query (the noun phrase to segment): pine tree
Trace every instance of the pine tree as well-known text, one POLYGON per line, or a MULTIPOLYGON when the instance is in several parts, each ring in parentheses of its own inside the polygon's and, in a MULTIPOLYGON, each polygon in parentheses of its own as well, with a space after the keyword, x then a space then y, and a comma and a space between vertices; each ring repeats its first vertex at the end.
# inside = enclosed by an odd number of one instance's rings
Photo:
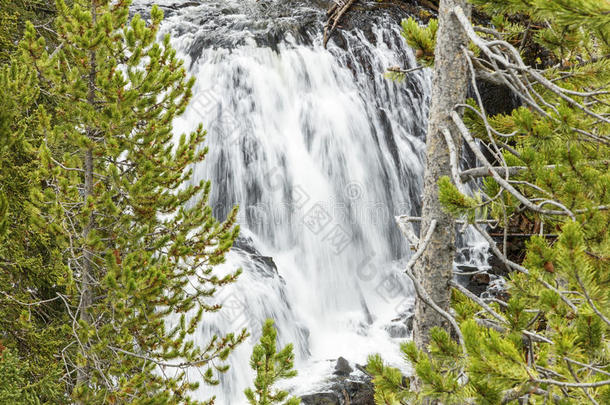
POLYGON ((33 401, 33 397, 28 395, 28 393, 23 391, 23 387, 27 386, 26 378, 24 376, 24 367, 20 363, 20 361, 10 350, 4 349, 0 353, 0 374, 2 378, 0 381, 0 402, 20 405, 34 402, 33 401))
MULTIPOLYGON (((520 96, 523 105, 507 113, 489 117, 478 94, 467 104, 464 120, 451 113, 460 134, 483 166, 461 172, 454 166, 451 177, 439 179, 440 197, 447 211, 472 223, 511 272, 506 299, 483 299, 451 281, 453 317, 460 329, 451 331, 457 342, 446 330, 432 329, 428 355, 408 342, 401 347, 423 384, 419 392, 411 392, 408 386, 397 384, 396 370, 383 364, 380 358, 371 356, 369 369, 374 371, 378 403, 398 403, 409 394, 415 403, 436 399, 443 403, 507 404, 511 403, 610 404, 610 338, 610 257, 610 193, 610 136, 610 4, 603 0, 556 1, 536 0, 472 0, 490 15, 491 25, 470 30, 464 15, 449 9, 473 41, 467 52, 474 78, 495 77, 520 96), (522 262, 507 257, 505 245, 499 247, 476 220, 493 218, 508 232, 514 223, 533 234, 526 245, 522 262), (469 180, 478 193, 468 195, 461 183, 469 180), (486 149, 493 157, 492 162, 480 149, 486 149)), ((405 29, 417 31, 417 27, 405 24, 405 29)))
POLYGON ((225 359, 246 336, 246 332, 213 337, 209 342, 194 342, 191 336, 201 323, 204 313, 221 309, 212 299, 218 288, 235 281, 240 271, 223 275, 215 274, 214 266, 222 262, 238 233, 235 208, 224 222, 216 221, 208 204, 210 183, 192 181, 193 165, 203 160, 208 150, 200 146, 206 136, 202 128, 173 140, 172 120, 183 113, 192 95, 193 80, 187 77, 182 61, 177 58, 167 36, 156 42, 162 11, 153 6, 148 23, 138 15, 129 18, 129 1, 79 0, 70 8, 61 0, 56 3, 58 16, 55 24, 60 43, 50 55, 31 23, 27 25, 20 50, 27 63, 36 71, 41 90, 54 104, 38 112, 38 129, 43 137, 38 148, 36 173, 43 187, 31 191, 38 232, 45 230, 58 234, 57 239, 65 246, 58 261, 68 271, 65 291, 57 294, 70 318, 69 331, 70 343, 62 351, 72 401, 83 404, 122 403, 168 404, 196 403, 189 394, 200 383, 186 380, 186 368, 201 368, 202 383, 217 384, 217 373, 226 371, 225 359))
POLYGON ((37 150, 43 137, 36 131, 39 123, 38 104, 42 102, 37 82, 36 73, 16 57, 12 65, 0 67, 0 128, 0 214, 4 215, 0 222, 0 353, 0 368, 10 368, 20 377, 12 383, 4 386, 0 398, 20 398, 29 403, 62 403, 66 401, 64 371, 60 361, 62 349, 69 344, 68 316, 57 294, 64 293, 70 282, 70 274, 62 259, 61 251, 66 248, 58 232, 46 227, 36 229, 37 221, 31 195, 39 191, 42 180, 37 174, 38 160, 37 150), (17 381, 23 382, 16 392, 8 392, 9 388, 17 387, 17 381))
POLYGON ((300 404, 300 399, 293 397, 287 399, 288 395, 287 391, 274 389, 273 386, 280 380, 295 377, 298 371, 293 370, 294 362, 293 346, 290 343, 278 352, 276 346, 277 332, 273 325, 273 320, 268 319, 263 326, 260 342, 254 347, 250 362, 251 367, 256 373, 256 377, 254 381, 254 390, 249 388, 244 391, 246 397, 251 405, 269 405, 273 404, 296 405, 300 404))
POLYGON ((38 33, 53 42, 56 40, 52 24, 55 14, 55 10, 53 2, 42 0, 0 0, 0 63, 8 62, 11 56, 16 50, 23 33, 26 21, 32 21, 38 28, 38 33))

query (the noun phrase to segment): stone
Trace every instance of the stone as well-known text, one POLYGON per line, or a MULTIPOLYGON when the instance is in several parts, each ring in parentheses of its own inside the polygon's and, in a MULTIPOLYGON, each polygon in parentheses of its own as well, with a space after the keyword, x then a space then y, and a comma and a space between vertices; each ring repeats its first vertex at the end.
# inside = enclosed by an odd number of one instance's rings
POLYGON ((490 282, 490 275, 486 273, 477 273, 479 274, 474 274, 471 279, 472 282, 476 282, 476 283, 484 285, 488 285, 490 282))
POLYGON ((339 356, 335 370, 340 369, 342 374, 338 375, 336 370, 333 376, 330 376, 325 387, 318 392, 310 393, 301 397, 302 405, 375 405, 374 398, 374 388, 370 377, 365 371, 365 367, 357 364, 355 366, 358 370, 354 371, 347 360, 339 356))
POLYGON ((344 393, 348 393, 350 400, 350 405, 375 405, 374 398, 374 388, 370 382, 356 381, 347 381, 345 387, 344 393))
POLYGON ((478 267, 464 264, 461 264, 456 266, 459 271, 465 273, 469 273, 478 271, 479 269, 478 267))
POLYGON ((385 325, 385 329, 392 338, 404 338, 408 336, 409 335, 409 331, 406 325, 402 323, 393 323, 386 326, 385 325))
POLYGON ((353 370, 349 363, 345 358, 341 357, 339 357, 336 364, 335 369, 333 374, 340 376, 348 376, 353 370))
POLYGON ((340 401, 335 392, 321 392, 321 393, 317 393, 305 395, 301 397, 301 405, 341 405, 340 401))
POLYGON ((398 318, 392 320, 392 322, 384 326, 384 328, 392 338, 404 338, 409 337, 413 329, 413 321, 414 317, 413 313, 407 313, 402 316, 398 318))

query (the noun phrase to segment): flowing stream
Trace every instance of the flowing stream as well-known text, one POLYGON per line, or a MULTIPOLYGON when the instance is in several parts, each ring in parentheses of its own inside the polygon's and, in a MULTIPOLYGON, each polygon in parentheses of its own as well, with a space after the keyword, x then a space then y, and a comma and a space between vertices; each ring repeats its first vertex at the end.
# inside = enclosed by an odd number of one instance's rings
MULTIPOLYGON (((405 367, 398 350, 399 342, 409 335, 405 319, 413 304, 413 289, 401 270, 410 252, 394 221, 395 214, 418 214, 423 174, 424 138, 430 89, 430 71, 414 71, 404 83, 393 83, 382 74, 390 66, 414 67, 416 61, 400 35, 398 19, 380 15, 368 20, 366 27, 344 30, 337 41, 331 39, 327 50, 321 46, 324 9, 309 1, 224 0, 187 2, 165 0, 166 18, 161 31, 172 34, 172 42, 197 81, 192 104, 175 124, 177 134, 192 130, 200 122, 209 131, 206 144, 211 150, 205 162, 195 168, 195 178, 212 180, 214 213, 221 219, 238 203, 243 234, 220 271, 230 271, 240 267, 245 271, 236 284, 222 290, 216 298, 225 305, 222 311, 205 317, 205 324, 195 337, 203 346, 212 334, 248 328, 253 336, 229 358, 232 366, 218 387, 200 387, 200 400, 217 394, 217 405, 243 404, 243 389, 251 383, 253 375, 248 366, 251 349, 260 334, 260 326, 266 317, 275 319, 281 344, 294 343, 300 377, 287 383, 296 395, 323 385, 339 356, 363 365, 369 353, 380 352, 390 362, 405 367)), ((133 9, 146 11, 150 1, 137 0, 133 9)), ((191 370, 188 377, 198 379, 197 371, 191 370)))

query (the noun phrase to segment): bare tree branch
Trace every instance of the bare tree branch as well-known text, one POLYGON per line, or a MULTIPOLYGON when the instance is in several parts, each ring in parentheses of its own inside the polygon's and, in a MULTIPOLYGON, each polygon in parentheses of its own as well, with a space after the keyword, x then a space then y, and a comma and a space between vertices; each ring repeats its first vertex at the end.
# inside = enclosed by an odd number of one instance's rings
POLYGON ((458 340, 464 354, 468 353, 467 352, 464 341, 464 339, 458 324, 453 316, 438 306, 431 298, 413 274, 412 272, 412 268, 415 263, 424 252, 428 246, 436 226, 436 220, 432 220, 429 228, 417 251, 413 255, 406 266, 405 272, 412 282, 419 298, 420 299, 442 316, 451 324, 458 338, 458 340))

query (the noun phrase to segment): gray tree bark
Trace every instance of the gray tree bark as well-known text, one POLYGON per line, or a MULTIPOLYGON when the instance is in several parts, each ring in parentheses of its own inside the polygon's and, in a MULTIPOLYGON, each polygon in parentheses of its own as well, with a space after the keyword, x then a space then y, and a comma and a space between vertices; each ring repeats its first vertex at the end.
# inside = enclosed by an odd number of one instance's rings
MULTIPOLYGON (((452 266, 455 254, 455 220, 448 214, 443 211, 439 199, 438 180, 443 176, 451 176, 451 168, 448 148, 441 130, 448 127, 452 134, 458 134, 449 115, 456 105, 465 102, 468 78, 467 63, 461 47, 467 47, 468 39, 450 10, 459 5, 469 16, 469 8, 466 0, 441 0, 438 13, 439 27, 436 40, 431 106, 427 133, 426 156, 426 166, 424 180, 422 219, 420 235, 425 235, 432 221, 436 219, 437 225, 429 245, 415 267, 415 275, 435 303, 445 311, 449 310, 451 289, 449 282, 452 278, 452 266)), ((426 351, 429 344, 429 333, 431 328, 440 327, 450 332, 451 327, 447 321, 421 300, 417 300, 416 305, 414 338, 418 347, 426 351)), ((457 148, 461 144, 459 135, 452 135, 457 148)))

